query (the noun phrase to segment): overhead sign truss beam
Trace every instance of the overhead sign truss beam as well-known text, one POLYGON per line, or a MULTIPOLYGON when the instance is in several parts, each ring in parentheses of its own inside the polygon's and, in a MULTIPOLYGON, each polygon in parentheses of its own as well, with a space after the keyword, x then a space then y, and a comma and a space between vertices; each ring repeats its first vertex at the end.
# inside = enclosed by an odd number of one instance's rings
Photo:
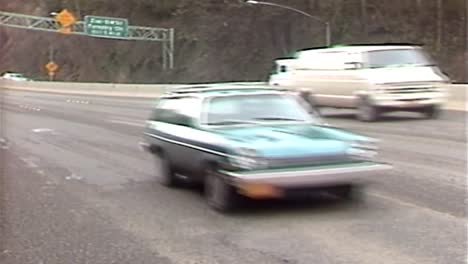
MULTIPOLYGON (((174 29, 170 28, 158 28, 134 26, 128 26, 128 35, 124 37, 113 37, 113 39, 144 41, 151 41, 162 42, 163 48, 163 65, 166 70, 168 68, 173 69, 174 43, 174 29)), ((61 26, 54 18, 33 16, 0 11, 0 26, 4 26, 31 30, 51 32, 60 33, 61 26)), ((86 31, 86 27, 84 21, 77 21, 71 28, 69 34, 89 36, 86 31)))
POLYGON ((4 12, 0 12, 0 25, 14 27, 18 28, 33 29, 47 31, 57 31, 59 27, 58 23, 54 19, 50 18, 46 18, 22 15, 4 12))

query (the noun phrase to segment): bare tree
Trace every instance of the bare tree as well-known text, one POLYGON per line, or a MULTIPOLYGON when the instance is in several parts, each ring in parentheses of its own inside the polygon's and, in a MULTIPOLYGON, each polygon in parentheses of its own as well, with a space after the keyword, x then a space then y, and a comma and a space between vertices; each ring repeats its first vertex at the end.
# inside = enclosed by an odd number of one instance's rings
POLYGON ((368 22, 367 5, 367 0, 361 0, 361 15, 362 31, 364 35, 364 39, 365 37, 367 40, 368 34, 368 22))
POLYGON ((439 52, 440 51, 442 44, 443 25, 443 0, 437 0, 437 33, 436 48, 439 52))
POLYGON ((465 23, 465 30, 464 34, 465 44, 465 66, 464 64, 465 69, 464 78, 466 83, 468 83, 468 0, 465 0, 465 17, 464 15, 465 23))

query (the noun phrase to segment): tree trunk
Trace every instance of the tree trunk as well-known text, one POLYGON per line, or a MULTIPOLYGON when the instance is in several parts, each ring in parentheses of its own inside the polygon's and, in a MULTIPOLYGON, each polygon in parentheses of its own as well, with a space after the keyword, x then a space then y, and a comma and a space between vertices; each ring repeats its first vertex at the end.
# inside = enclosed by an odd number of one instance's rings
POLYGON ((368 37, 368 23, 367 6, 367 0, 361 0, 361 16, 362 30, 365 41, 368 37))
MULTIPOLYGON (((468 83, 468 0, 465 0, 465 17, 464 15, 465 23, 465 30, 464 34, 465 44, 465 63, 464 68, 465 66, 464 79, 465 83, 468 83)), ((465 96, 467 96, 466 94, 465 96)))
POLYGON ((440 51, 442 46, 442 42, 443 26, 443 0, 437 0, 437 36, 436 45, 437 51, 440 51))

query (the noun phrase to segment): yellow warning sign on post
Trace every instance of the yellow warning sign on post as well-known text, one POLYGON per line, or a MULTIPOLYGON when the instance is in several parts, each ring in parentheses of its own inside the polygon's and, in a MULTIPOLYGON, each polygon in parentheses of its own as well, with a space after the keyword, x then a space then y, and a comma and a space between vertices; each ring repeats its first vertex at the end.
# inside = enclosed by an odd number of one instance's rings
POLYGON ((50 75, 51 72, 54 73, 58 70, 59 67, 55 62, 51 61, 45 65, 46 68, 50 75))
POLYGON ((51 81, 53 81, 57 71, 58 71, 59 67, 55 62, 51 61, 45 65, 46 70, 48 71, 49 79, 51 81))
POLYGON ((71 27, 63 27, 59 29, 59 32, 65 34, 70 34, 72 31, 71 27))
POLYGON ((58 23, 59 23, 61 27, 59 30, 61 33, 65 33, 68 34, 72 32, 71 28, 77 21, 76 17, 69 11, 67 9, 63 9, 62 11, 57 14, 55 18, 58 23))

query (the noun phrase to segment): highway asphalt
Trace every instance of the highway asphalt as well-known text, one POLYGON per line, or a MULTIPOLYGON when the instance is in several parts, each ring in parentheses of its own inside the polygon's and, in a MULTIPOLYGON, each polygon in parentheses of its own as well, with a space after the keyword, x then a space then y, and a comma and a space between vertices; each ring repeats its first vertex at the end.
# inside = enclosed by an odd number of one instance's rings
POLYGON ((180 263, 186 264, 225 263, 301 263, 392 264, 431 263, 452 264, 465 263, 467 246, 466 197, 466 122, 466 112, 446 111, 439 120, 423 120, 417 114, 395 113, 376 123, 362 123, 354 120, 349 111, 325 110, 325 118, 330 123, 380 139, 383 160, 393 163, 395 170, 379 175, 375 184, 366 188, 367 200, 360 202, 345 202, 319 195, 302 200, 284 201, 248 201, 239 212, 232 215, 222 215, 211 210, 204 202, 199 189, 191 187, 173 190, 159 186, 154 180, 152 158, 138 148, 143 124, 153 101, 146 99, 136 99, 66 95, 0 90, 0 260, 1 264, 46 263, 180 263))

